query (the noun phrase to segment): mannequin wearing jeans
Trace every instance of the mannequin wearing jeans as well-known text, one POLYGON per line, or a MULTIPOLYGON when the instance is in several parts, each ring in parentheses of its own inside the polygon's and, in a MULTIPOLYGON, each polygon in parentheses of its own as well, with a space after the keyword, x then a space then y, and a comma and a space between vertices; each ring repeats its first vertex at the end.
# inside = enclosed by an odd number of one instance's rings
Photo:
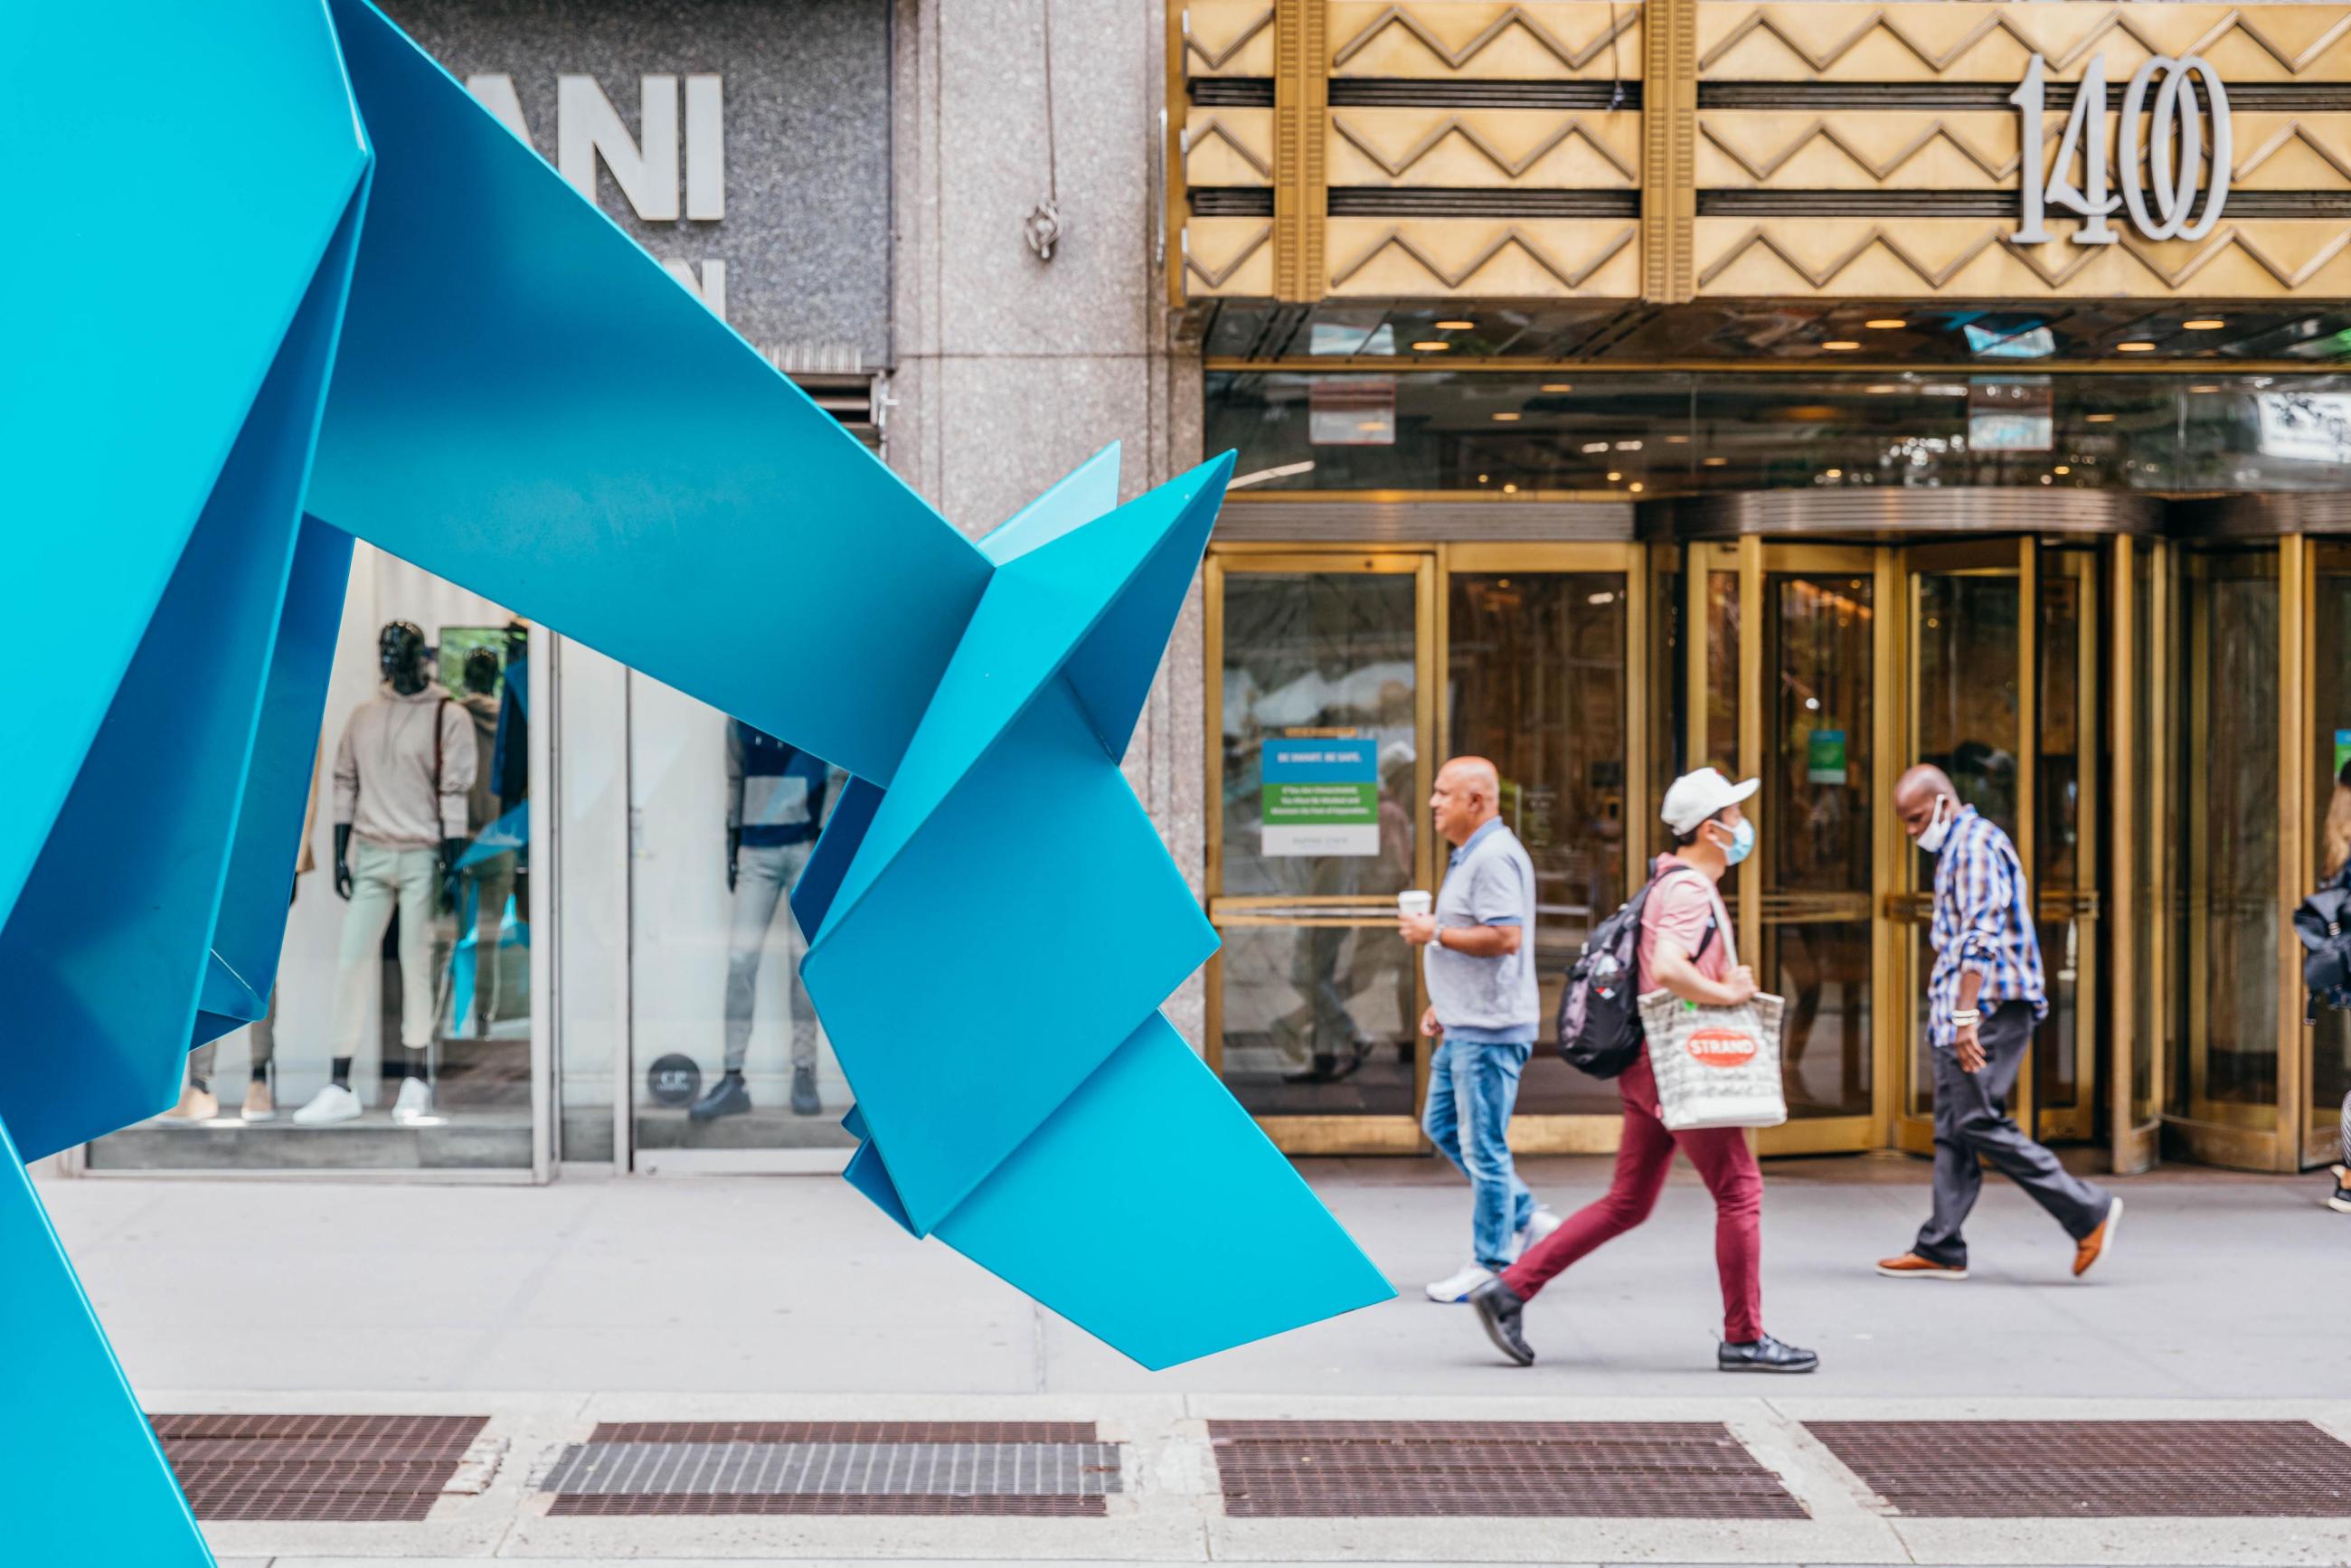
POLYGON ((786 901, 813 851, 822 822, 829 772, 824 761, 736 719, 727 724, 727 883, 733 900, 725 999, 725 1073, 688 1110, 696 1123, 749 1112, 753 1107, 744 1071, 755 1014, 757 984, 770 927, 782 910, 789 946, 787 967, 790 1026, 791 1108, 797 1115, 815 1115, 823 1109, 816 1082, 816 1019, 799 976, 802 944, 786 901))
POLYGON ((376 696, 353 712, 341 737, 333 772, 336 891, 349 901, 340 943, 334 1017, 332 1081, 293 1117, 298 1125, 319 1125, 355 1120, 362 1109, 350 1087, 350 1066, 380 985, 379 948, 396 907, 402 974, 402 1087, 393 1114, 402 1121, 423 1115, 431 1108, 423 1060, 436 1024, 432 942, 435 915, 465 841, 469 798, 478 765, 470 718, 442 687, 427 679, 424 635, 411 622, 388 623, 380 639, 380 661, 385 678, 376 696))

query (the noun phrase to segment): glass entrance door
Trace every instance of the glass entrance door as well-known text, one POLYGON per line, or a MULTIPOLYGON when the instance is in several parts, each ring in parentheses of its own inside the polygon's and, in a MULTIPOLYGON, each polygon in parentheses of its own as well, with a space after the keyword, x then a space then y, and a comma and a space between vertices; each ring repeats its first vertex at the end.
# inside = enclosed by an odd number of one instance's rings
MULTIPOLYGON (((2032 540, 1997 539, 1912 547, 1907 552, 1908 686, 1902 767, 1914 760, 1935 763, 1950 776, 1962 805, 1970 805, 2010 834, 2024 864, 2033 867, 2038 746, 2025 746, 2024 737, 2041 735, 2034 716, 2040 684, 2025 678, 2036 666, 2034 642, 2040 618, 2024 614, 2024 605, 2037 603, 2035 548, 2032 540)), ((1936 958, 1929 938, 1935 859, 1905 839, 1900 849, 1902 889, 1889 903, 1897 925, 1904 970, 1902 1074, 1896 1130, 1899 1145, 1918 1154, 1931 1151, 1934 1079, 1927 1024, 1927 983, 1936 958)), ((2029 1126, 2033 1076, 2028 1063, 2010 1111, 2029 1126)), ((2051 966, 2044 927, 2044 966, 2051 966)))
MULTIPOLYGON (((2330 542, 2310 548, 2309 698, 2316 721, 2308 727, 2313 753, 2307 769, 2308 804, 2304 812, 2310 852, 2304 886, 2291 890, 2298 895, 2334 870, 2351 852, 2351 544, 2330 542), (2338 809, 2335 803, 2338 789, 2346 792, 2346 804, 2338 809)), ((2322 1008, 2314 1026, 2301 1032, 2308 1056, 2304 1079, 2307 1086, 2302 1158, 2304 1165, 2320 1165, 2341 1159, 2342 1107, 2351 1089, 2351 1013, 2322 1008)))
POLYGON ((1426 823, 1433 768, 1437 565, 1431 554, 1369 552, 1218 553, 1206 566, 1211 790, 1207 827, 1209 912, 1223 942, 1207 974, 1207 1061, 1278 1144, 1293 1153, 1414 1151, 1428 1048, 1416 1030, 1422 1006, 1417 966, 1395 930, 1395 894, 1435 885, 1426 823))
POLYGON ((2177 835, 2165 831, 2171 789, 2168 695, 2175 679, 2168 625, 2169 546, 2158 541, 2119 538, 2114 542, 2111 588, 2110 713, 2114 783, 2105 820, 2114 836, 2107 859, 2110 879, 2109 961, 2106 1101, 2112 1167, 2120 1175, 2149 1169, 2159 1158, 2162 1067, 2171 1019, 2160 1001, 2167 994, 2170 946, 2164 939, 2177 835))

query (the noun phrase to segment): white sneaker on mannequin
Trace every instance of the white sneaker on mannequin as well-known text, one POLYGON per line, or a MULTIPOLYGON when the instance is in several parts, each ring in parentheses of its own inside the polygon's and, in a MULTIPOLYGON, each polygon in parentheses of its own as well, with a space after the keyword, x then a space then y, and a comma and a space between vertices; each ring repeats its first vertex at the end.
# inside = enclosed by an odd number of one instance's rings
POLYGON ((346 1087, 330 1082, 320 1090, 309 1102, 293 1113, 291 1119, 296 1125, 311 1126, 334 1124, 358 1119, 362 1114, 362 1108, 356 1095, 346 1087))
POLYGON ((423 1078, 409 1077, 403 1081, 392 1112, 392 1118, 397 1123, 411 1123, 429 1114, 432 1109, 431 1091, 423 1078))

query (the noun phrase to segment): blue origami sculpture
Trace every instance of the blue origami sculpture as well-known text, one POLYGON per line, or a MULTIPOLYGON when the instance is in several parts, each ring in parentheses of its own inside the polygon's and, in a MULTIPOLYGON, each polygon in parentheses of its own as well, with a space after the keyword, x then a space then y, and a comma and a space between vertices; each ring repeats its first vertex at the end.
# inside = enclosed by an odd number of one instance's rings
POLYGON ((0 716, 0 1559, 154 1565, 209 1560, 24 1172, 25 1161, 151 1115, 172 1101, 187 1049, 260 1016, 273 984, 292 859, 353 537, 485 594, 847 768, 855 776, 794 897, 810 946, 804 972, 858 1101, 850 1179, 914 1234, 935 1236, 1153 1368, 1388 1298, 1390 1288, 1156 1009, 1216 941, 1118 767, 1229 473, 1221 458, 1121 507, 1107 452, 975 545, 946 523, 658 267, 364 0, 256 0, 231 10, 154 3, 26 8, 0 60, 23 211, 41 214, 47 247, 6 246, 8 488, 0 546, 17 646, 41 655, 0 716), (1109 1188, 1149 1226, 1092 1226, 1075 1248, 1060 1221, 1073 1195, 1109 1188), (104 55, 110 91, 100 111, 58 63, 104 55), (828 646, 838 685, 788 678, 810 642, 828 646), (176 155, 197 124, 215 155, 199 163, 176 155))

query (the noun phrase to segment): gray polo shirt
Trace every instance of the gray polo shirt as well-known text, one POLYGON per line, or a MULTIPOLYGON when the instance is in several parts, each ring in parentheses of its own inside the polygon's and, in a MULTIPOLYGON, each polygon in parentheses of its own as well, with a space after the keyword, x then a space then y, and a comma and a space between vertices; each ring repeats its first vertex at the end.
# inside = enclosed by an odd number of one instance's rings
POLYGON ((1540 1033, 1540 996, 1532 939, 1535 918, 1534 873, 1529 855, 1512 832, 1497 818, 1482 825, 1453 853, 1433 910, 1440 927, 1518 925, 1525 930, 1518 952, 1495 957, 1474 956, 1430 944, 1425 950, 1425 972, 1432 1006, 1447 1039, 1470 1043, 1531 1043, 1540 1033))

